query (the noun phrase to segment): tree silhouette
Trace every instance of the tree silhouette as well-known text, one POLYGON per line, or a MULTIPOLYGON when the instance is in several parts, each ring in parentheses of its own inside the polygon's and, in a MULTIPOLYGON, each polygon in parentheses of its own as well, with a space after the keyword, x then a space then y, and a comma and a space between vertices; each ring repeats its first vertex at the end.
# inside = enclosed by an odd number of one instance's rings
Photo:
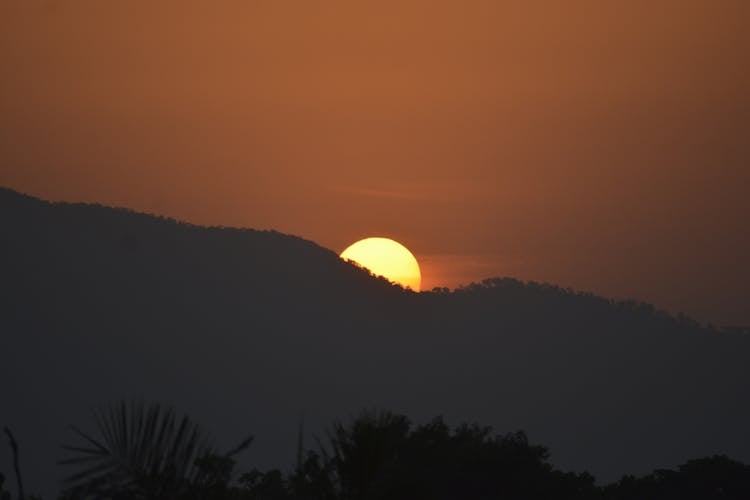
POLYGON ((525 434, 521 431, 504 435, 495 435, 491 428, 464 424, 452 431, 440 417, 415 429, 410 435, 394 466, 388 491, 381 498, 401 499, 418 498, 444 499, 523 498, 571 498, 582 499, 595 498, 597 492, 592 476, 585 474, 567 474, 554 470, 548 460, 549 454, 545 447, 530 444, 525 434))
MULTIPOLYGON (((296 479, 305 489, 305 495, 294 494, 292 498, 359 500, 387 498, 393 500, 421 498, 439 499, 527 498, 582 499, 599 498, 592 475, 556 472, 549 463, 547 448, 530 444, 524 432, 495 435, 490 427, 462 425, 453 430, 440 418, 412 430, 408 417, 387 412, 365 411, 347 425, 335 423, 328 437, 330 451, 324 447, 322 457, 311 452, 306 467, 313 472, 296 479), (311 478, 318 478, 318 488, 312 487, 311 478)), ((298 486, 293 493, 304 491, 298 486)), ((290 485, 296 481, 292 475, 290 485)))

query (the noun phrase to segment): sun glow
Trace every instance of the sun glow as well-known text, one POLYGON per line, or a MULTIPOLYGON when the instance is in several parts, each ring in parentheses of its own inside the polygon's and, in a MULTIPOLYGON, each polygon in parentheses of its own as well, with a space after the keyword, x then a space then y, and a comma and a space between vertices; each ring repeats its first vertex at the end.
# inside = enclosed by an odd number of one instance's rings
POLYGON ((383 276, 389 280, 414 291, 419 291, 421 284, 421 272, 417 261, 413 254, 403 245, 389 238, 375 237, 370 237, 358 241, 346 248, 340 255, 342 259, 354 262, 370 271, 375 275, 383 276))

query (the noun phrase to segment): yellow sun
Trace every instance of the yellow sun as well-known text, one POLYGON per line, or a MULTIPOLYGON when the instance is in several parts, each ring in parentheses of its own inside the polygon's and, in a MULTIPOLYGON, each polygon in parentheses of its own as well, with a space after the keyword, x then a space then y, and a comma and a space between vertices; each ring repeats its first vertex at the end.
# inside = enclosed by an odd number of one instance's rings
POLYGON ((369 237, 358 241, 346 248, 340 255, 342 259, 352 261, 361 266, 370 270, 373 274, 383 276, 389 280, 402 286, 410 288, 415 291, 419 291, 421 283, 421 272, 417 261, 413 254, 403 245, 389 238, 369 237))

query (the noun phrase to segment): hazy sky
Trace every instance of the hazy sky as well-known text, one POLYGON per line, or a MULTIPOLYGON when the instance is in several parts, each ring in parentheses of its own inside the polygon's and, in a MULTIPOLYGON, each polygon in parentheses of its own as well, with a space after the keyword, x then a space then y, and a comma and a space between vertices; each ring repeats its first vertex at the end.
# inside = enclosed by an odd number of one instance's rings
POLYGON ((173 216, 197 223, 269 228, 306 237, 338 252, 364 235, 390 236, 406 244, 423 264, 423 290, 499 275, 546 281, 619 298, 633 297, 719 324, 750 324, 750 16, 750 3, 745 0, 591 2, 411 1, 231 1, 215 2, 0 1, 0 184, 47 199, 100 202, 173 216))

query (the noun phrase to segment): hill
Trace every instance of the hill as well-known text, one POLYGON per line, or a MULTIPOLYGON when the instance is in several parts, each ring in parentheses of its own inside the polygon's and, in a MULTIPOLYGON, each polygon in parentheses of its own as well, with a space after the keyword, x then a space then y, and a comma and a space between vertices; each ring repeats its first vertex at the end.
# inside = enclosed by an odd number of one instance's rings
MULTIPOLYGON (((390 408, 418 419, 443 414, 448 422, 475 421, 493 424, 500 433, 523 428, 533 440, 550 447, 555 465, 566 470, 588 470, 603 480, 683 463, 685 459, 719 453, 750 461, 749 336, 706 328, 686 318, 675 318, 646 304, 616 301, 544 284, 497 278, 456 290, 412 293, 372 277, 312 242, 275 232, 199 226, 103 206, 44 202, 9 190, 0 190, 0 424, 12 426, 21 444, 25 471, 32 491, 50 491, 61 472, 54 465, 61 456, 59 445, 71 437, 66 425, 90 423, 89 409, 110 401, 133 398, 162 401, 183 410, 214 433, 218 443, 229 443, 251 432, 257 437, 245 459, 268 467, 291 463, 297 422, 304 413, 307 429, 319 434, 330 419, 368 408, 390 408)), ((10 471, 7 453, 0 455, 0 471, 10 471)))

